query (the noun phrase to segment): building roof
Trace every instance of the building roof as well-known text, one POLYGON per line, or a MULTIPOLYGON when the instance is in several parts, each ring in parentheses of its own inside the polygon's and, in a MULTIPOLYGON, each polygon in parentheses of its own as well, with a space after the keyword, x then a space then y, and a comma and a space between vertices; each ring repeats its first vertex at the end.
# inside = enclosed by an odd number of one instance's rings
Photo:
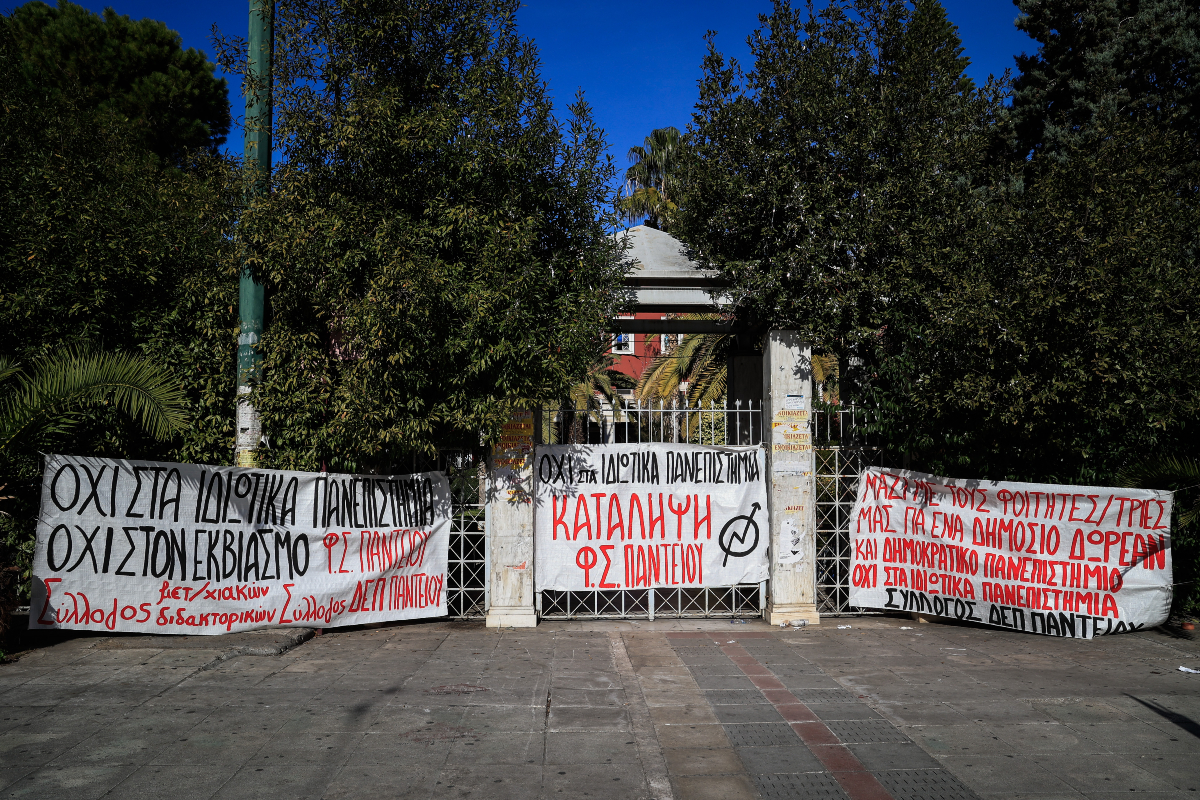
MULTIPOLYGON (((642 225, 616 233, 617 238, 628 237, 629 246, 624 255, 634 261, 634 267, 626 279, 626 285, 636 290, 636 311, 665 314, 710 313, 719 311, 729 300, 720 289, 725 285, 716 272, 702 269, 684 253, 684 244, 668 233, 642 225)), ((726 330, 730 323, 715 321, 623 320, 614 321, 621 331, 648 333, 677 332, 712 332, 707 328, 726 330)))
POLYGON ((637 265, 631 277, 640 282, 651 280, 680 280, 697 283, 702 282, 706 285, 716 276, 710 271, 703 270, 685 255, 683 243, 669 234, 640 224, 616 235, 627 235, 630 245, 625 255, 633 259, 637 265))

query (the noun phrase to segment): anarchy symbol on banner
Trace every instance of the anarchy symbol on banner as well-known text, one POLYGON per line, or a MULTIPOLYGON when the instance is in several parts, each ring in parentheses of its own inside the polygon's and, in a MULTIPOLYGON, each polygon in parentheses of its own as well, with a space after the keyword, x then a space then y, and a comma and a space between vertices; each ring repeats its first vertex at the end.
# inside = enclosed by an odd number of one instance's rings
POLYGON ((737 557, 743 557, 750 554, 756 549, 759 542, 760 534, 758 524, 753 518, 760 506, 757 502, 752 505, 752 509, 750 515, 741 515, 731 518, 721 530, 718 540, 719 547, 726 554, 721 565, 725 567, 730 556, 737 557), (738 520, 745 520, 746 522, 741 532, 729 530, 738 520), (746 541, 750 534, 751 525, 753 528, 753 541, 745 548, 746 541), (745 549, 733 550, 734 540, 745 549))

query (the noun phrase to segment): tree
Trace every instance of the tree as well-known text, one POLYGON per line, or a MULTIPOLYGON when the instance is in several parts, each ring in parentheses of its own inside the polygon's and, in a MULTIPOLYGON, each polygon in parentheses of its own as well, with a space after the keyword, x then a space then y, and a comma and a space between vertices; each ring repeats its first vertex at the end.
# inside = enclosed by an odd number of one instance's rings
POLYGON ((1164 456, 1195 454, 1199 441, 1192 422, 1200 411, 1193 380, 1200 368, 1200 305, 1194 293, 1196 232, 1200 229, 1200 171, 1179 171, 1195 139, 1176 131, 1112 114, 1050 154, 1036 154, 1028 165, 1017 165, 1021 180, 996 185, 980 221, 952 249, 940 255, 945 267, 940 284, 929 286, 929 322, 919 327, 901 320, 880 339, 892 359, 879 362, 874 398, 890 417, 888 436, 935 472, 965 476, 1098 485, 1111 484, 1124 465, 1151 453, 1164 456))
MULTIPOLYGON (((677 399, 681 391, 685 392, 689 402, 708 405, 725 398, 728 373, 728 362, 734 339, 730 334, 694 334, 684 334, 678 343, 671 347, 664 347, 646 367, 637 383, 637 396, 643 400, 677 399)), ((711 320, 717 315, 708 314, 684 314, 677 318, 685 320, 711 320)))
POLYGON ((1024 160, 1031 152, 1054 151, 1066 140, 1093 124, 1105 106, 1111 114, 1187 131, 1200 129, 1200 7, 1184 0, 1014 0, 1021 12, 1015 24, 1040 44, 1036 54, 1016 57, 1019 73, 1013 81, 1012 105, 1008 116, 1013 155, 1024 160))
MULTIPOLYGON (((194 153, 183 166, 174 166, 150 152, 123 115, 26 80, 31 73, 8 24, 0 24, 0 358, 34 365, 57 353, 73 350, 118 352, 148 357, 183 380, 189 424, 182 436, 160 442, 110 403, 76 407, 71 432, 54 440, 61 451, 105 456, 223 463, 232 457, 236 274, 223 259, 238 194, 229 161, 194 153)), ((0 540, 20 552, 31 543, 39 493, 39 461, 32 450, 0 450, 0 482, 7 485, 6 517, 0 520, 0 540)))
POLYGON ((632 224, 644 217, 646 226, 667 231, 678 208, 672 198, 675 192, 676 172, 683 141, 679 131, 673 127, 654 129, 644 141, 644 146, 631 147, 627 155, 632 164, 626 171, 624 193, 618 198, 617 207, 625 221, 632 224))
POLYGON ((148 152, 120 117, 110 110, 82 107, 69 98, 47 99, 47 94, 17 78, 27 66, 6 28, 0 25, 0 356, 30 363, 68 346, 147 354, 185 379, 193 422, 175 454, 141 437, 141 433, 102 408, 89 412, 89 421, 78 429, 76 442, 81 451, 224 460, 228 454, 233 396, 232 369, 236 275, 222 261, 237 197, 230 163, 201 155, 180 170, 148 152))
POLYGON ((710 46, 681 168, 688 178, 681 188, 678 234, 703 267, 715 269, 729 280, 740 318, 749 325, 786 327, 802 331, 818 351, 840 356, 840 385, 868 380, 892 354, 884 348, 904 319, 921 326, 929 320, 928 288, 937 285, 945 269, 943 251, 956 245, 984 202, 974 189, 981 182, 990 125, 1001 106, 998 85, 977 89, 964 73, 966 62, 956 33, 938 2, 922 0, 911 7, 897 0, 858 0, 832 3, 818 13, 810 5, 806 14, 779 0, 749 41, 754 66, 748 73, 710 46))
POLYGON ((150 150, 174 163, 182 163, 188 150, 201 149, 214 154, 229 132, 230 116, 226 80, 214 77, 214 66, 199 50, 182 48, 179 35, 160 22, 148 19, 135 21, 108 8, 101 17, 67 0, 59 0, 57 8, 35 0, 17 8, 4 20, 20 58, 19 74, 11 76, 26 83, 46 103, 68 102, 81 108, 107 110, 127 119, 138 137, 150 150))
MULTIPOLYGON (((482 431, 490 440, 510 408, 522 401, 561 398, 587 374, 609 318, 623 300, 621 243, 608 233, 615 225, 608 183, 615 174, 602 137, 581 97, 566 121, 555 120, 532 43, 517 36, 514 0, 473 3, 372 0, 351 4, 286 0, 277 6, 276 141, 284 156, 269 197, 251 204, 239 223, 239 238, 267 288, 269 322, 262 341, 265 379, 254 398, 271 446, 264 458, 272 465, 300 468, 386 469, 406 452, 455 444, 478 448, 482 431)), ((231 39, 223 56, 228 69, 238 70, 245 54, 231 39)))

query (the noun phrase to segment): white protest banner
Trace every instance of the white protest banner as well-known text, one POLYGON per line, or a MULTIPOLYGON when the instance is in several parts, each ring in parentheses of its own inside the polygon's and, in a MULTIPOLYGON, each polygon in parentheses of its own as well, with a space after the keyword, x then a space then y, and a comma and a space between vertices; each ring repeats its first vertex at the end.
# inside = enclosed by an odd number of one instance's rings
POLYGON ((1172 569, 1169 531, 1173 496, 1164 491, 946 479, 922 473, 871 468, 862 472, 851 522, 853 545, 849 602, 851 606, 924 613, 1041 634, 1079 638, 1156 626, 1166 620, 1171 604, 1172 569))
POLYGON ((544 445, 535 449, 535 518, 536 588, 566 590, 725 586, 766 580, 769 528, 762 447, 723 447, 680 444, 544 445))
POLYGON ((435 472, 401 476, 345 475, 57 456, 47 457, 34 558, 30 629, 58 628, 156 633, 215 634, 274 625, 328 627, 445 615, 450 498, 447 476, 435 472))

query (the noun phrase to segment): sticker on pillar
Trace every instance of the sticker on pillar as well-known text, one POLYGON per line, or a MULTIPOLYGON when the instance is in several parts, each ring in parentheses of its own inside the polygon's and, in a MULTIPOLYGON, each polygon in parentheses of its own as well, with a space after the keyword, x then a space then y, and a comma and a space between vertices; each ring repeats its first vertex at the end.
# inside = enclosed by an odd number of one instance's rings
POLYGON ((810 453, 812 449, 812 437, 809 425, 809 411, 803 407, 803 396, 789 395, 784 401, 784 407, 774 413, 772 420, 772 453, 810 453))
POLYGON ((493 464, 496 469, 522 470, 533 448, 534 411, 513 411, 510 415, 510 419, 502 425, 500 438, 493 447, 493 464))
POLYGON ((567 590, 726 586, 766 580, 770 522, 767 507, 764 452, 761 446, 709 446, 657 443, 653 444, 559 445, 537 447, 534 470, 536 582, 539 589, 567 590))
POLYGON ((805 539, 802 533, 807 527, 805 505, 799 503, 784 505, 780 515, 780 531, 778 552, 776 556, 777 563, 784 564, 798 563, 803 561, 806 552, 805 539))

